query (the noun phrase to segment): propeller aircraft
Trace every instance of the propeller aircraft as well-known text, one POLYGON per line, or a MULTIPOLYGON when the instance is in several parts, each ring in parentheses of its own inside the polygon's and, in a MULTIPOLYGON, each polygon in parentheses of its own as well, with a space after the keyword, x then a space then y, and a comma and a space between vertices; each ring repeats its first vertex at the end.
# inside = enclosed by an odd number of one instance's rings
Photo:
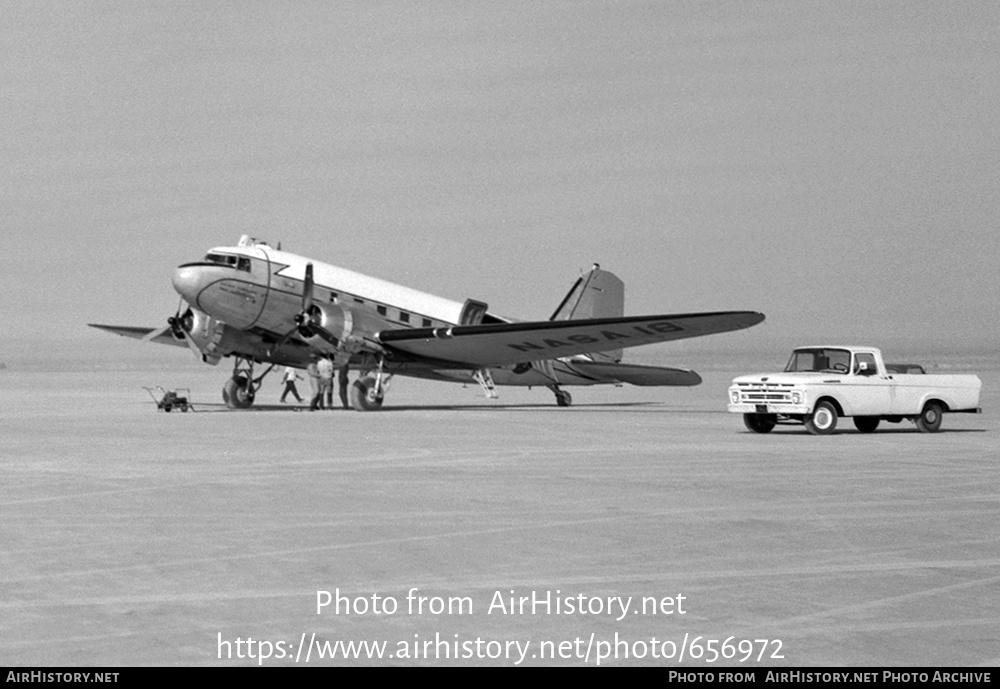
POLYGON ((541 386, 552 390, 559 406, 569 406, 573 399, 563 386, 625 383, 640 386, 694 386, 702 379, 692 370, 622 363, 623 348, 745 329, 763 321, 765 315, 751 310, 624 317, 624 282, 597 265, 578 279, 548 321, 521 322, 491 313, 487 304, 476 300, 454 301, 283 251, 244 235, 236 246, 212 248, 202 260, 179 265, 171 280, 182 299, 176 314, 161 328, 88 324, 96 328, 145 341, 189 347, 200 360, 215 366, 224 358, 233 358, 233 371, 222 392, 229 408, 250 408, 265 375, 277 365, 304 368, 314 355, 331 357, 337 367, 345 365, 360 373, 350 390, 351 406, 360 412, 381 409, 390 378, 397 375, 463 383, 477 382, 491 399, 497 397, 496 386, 541 386), (269 365, 256 377, 255 365, 269 365))

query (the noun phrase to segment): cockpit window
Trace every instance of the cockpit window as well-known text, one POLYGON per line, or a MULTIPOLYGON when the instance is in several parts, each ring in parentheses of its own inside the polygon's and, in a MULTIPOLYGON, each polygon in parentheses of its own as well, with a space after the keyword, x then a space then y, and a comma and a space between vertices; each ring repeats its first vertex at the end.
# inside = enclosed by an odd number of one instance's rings
POLYGON ((207 262, 215 263, 226 266, 230 266, 242 271, 247 272, 251 272, 251 260, 246 257, 238 257, 233 255, 210 252, 204 257, 207 262))
POLYGON ((794 350, 784 372, 827 372, 846 373, 850 370, 851 356, 849 350, 815 348, 817 349, 800 349, 794 350))
POLYGON ((209 252, 205 257, 205 261, 217 263, 223 265, 236 265, 236 258, 235 256, 216 253, 209 252))

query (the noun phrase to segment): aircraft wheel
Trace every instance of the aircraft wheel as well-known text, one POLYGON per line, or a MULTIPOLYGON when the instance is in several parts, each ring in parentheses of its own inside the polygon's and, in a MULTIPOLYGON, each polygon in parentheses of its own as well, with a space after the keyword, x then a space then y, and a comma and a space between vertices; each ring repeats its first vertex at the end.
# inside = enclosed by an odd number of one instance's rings
POLYGON ((825 435, 833 433, 836 427, 838 417, 836 409, 830 402, 825 401, 821 401, 816 406, 812 414, 806 417, 805 422, 805 426, 808 432, 814 435, 825 435))
POLYGON ((375 377, 367 376, 354 382, 350 391, 350 396, 351 404, 357 411, 372 411, 380 409, 383 403, 384 396, 380 394, 376 394, 375 377))
POLYGON ((743 418, 746 428, 755 433, 768 433, 776 426, 777 420, 776 415, 772 414, 745 413, 743 418))
POLYGON ((860 417, 855 417, 853 422, 858 431, 862 433, 871 433, 875 431, 879 425, 881 419, 874 417, 866 417, 862 416, 860 417))
POLYGON ((223 398, 228 407, 232 409, 243 409, 251 407, 253 403, 255 394, 253 390, 248 388, 247 378, 240 376, 236 376, 227 381, 223 389, 223 398))
POLYGON ((922 432, 928 433, 939 432, 943 418, 943 409, 940 403, 934 402, 928 402, 921 413, 916 420, 916 426, 922 432))
POLYGON ((556 397, 557 405, 561 407, 568 407, 572 405, 572 397, 570 393, 564 391, 560 391, 556 393, 556 397))

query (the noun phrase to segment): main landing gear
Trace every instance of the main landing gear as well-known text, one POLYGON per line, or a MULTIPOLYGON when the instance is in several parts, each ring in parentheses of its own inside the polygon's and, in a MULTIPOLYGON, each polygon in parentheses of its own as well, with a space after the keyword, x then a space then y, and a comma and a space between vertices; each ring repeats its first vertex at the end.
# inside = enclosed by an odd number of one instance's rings
POLYGON ((349 395, 352 407, 358 411, 375 411, 381 409, 389 381, 393 375, 384 373, 384 359, 379 358, 377 368, 363 375, 352 384, 349 395))
POLYGON ((263 379, 274 367, 274 363, 270 366, 257 378, 253 378, 253 360, 241 357, 236 357, 232 376, 225 384, 222 392, 223 400, 230 409, 245 409, 252 406, 257 392, 261 385, 263 379))
POLYGON ((553 384, 545 386, 552 390, 555 395, 557 405, 561 407, 568 407, 572 405, 572 397, 570 393, 560 389, 558 385, 553 384))

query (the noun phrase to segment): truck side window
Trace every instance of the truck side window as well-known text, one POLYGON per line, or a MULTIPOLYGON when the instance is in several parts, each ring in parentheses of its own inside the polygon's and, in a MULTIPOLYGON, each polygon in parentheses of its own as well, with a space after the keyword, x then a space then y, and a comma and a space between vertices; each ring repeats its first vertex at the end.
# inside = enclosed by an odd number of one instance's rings
POLYGON ((858 374, 860 372, 861 368, 860 364, 863 363, 867 364, 867 369, 871 371, 877 370, 874 354, 861 352, 856 354, 855 357, 854 374, 858 374))

